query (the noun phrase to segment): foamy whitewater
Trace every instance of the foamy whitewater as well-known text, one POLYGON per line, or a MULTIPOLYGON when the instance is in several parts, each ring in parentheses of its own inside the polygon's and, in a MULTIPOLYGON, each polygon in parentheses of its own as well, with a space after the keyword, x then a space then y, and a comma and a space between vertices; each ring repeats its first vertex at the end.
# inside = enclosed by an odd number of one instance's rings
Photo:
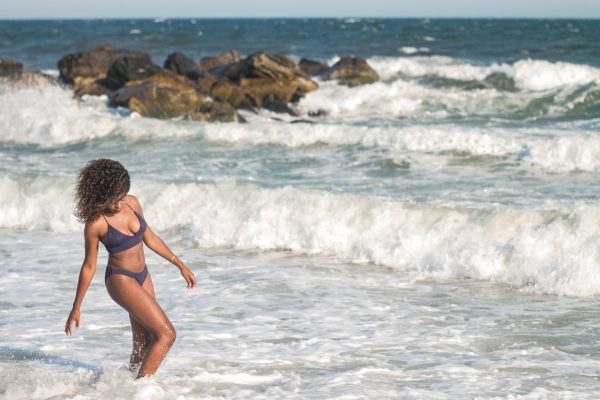
POLYGON ((235 47, 245 55, 260 49, 332 62, 347 54, 363 55, 382 78, 375 84, 350 88, 327 82, 293 106, 299 116, 243 112, 248 124, 209 124, 178 120, 153 120, 108 107, 106 97, 74 98, 71 90, 59 86, 19 87, 0 85, 0 399, 597 399, 600 395, 600 247, 600 211, 598 183, 600 171, 600 23, 594 21, 390 20, 159 20, 0 22, 0 49, 7 57, 23 61, 27 69, 56 74, 56 61, 66 53, 84 50, 103 42, 148 52, 159 65, 170 51, 181 50, 195 59, 235 47), (195 272, 200 285, 189 291, 175 268, 155 255, 146 254, 158 299, 178 331, 178 340, 156 376, 136 382, 126 368, 131 344, 128 316, 107 295, 102 277, 108 254, 101 248, 97 272, 83 304, 81 326, 75 337, 66 337, 62 331, 73 299, 83 255, 82 227, 73 216, 73 179, 87 160, 103 157, 121 160, 132 176, 132 192, 141 200, 148 223, 195 272))

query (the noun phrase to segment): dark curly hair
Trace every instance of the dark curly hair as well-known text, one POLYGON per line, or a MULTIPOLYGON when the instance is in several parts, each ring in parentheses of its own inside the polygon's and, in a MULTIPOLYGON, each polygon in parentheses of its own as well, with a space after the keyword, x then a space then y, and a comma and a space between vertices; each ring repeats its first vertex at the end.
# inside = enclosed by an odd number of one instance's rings
POLYGON ((91 221, 104 214, 110 215, 116 212, 115 206, 118 201, 129 192, 130 186, 130 178, 127 170, 117 161, 106 159, 90 160, 79 172, 76 182, 75 190, 76 206, 74 214, 80 222, 86 222, 91 221))

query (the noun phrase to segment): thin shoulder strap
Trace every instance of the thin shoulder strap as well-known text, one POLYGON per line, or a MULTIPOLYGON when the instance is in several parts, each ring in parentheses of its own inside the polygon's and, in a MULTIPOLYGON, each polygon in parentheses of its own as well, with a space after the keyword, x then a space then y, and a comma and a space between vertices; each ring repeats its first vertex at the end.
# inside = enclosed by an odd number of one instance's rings
POLYGON ((132 211, 136 212, 126 201, 125 203, 132 211))
POLYGON ((105 220, 108 226, 109 225, 110 225, 107 220, 105 216, 103 214, 102 216, 105 220))

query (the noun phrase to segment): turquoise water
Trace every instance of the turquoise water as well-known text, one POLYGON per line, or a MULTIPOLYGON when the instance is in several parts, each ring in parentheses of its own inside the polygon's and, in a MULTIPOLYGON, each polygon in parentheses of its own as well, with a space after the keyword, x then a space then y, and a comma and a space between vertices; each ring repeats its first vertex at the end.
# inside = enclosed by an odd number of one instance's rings
MULTIPOLYGON (((23 62, 26 69, 54 73, 59 57, 103 43, 149 52, 158 65, 176 49, 197 58, 234 48, 246 55, 259 50, 331 62, 347 54, 362 55, 382 78, 375 84, 350 89, 327 81, 295 106, 299 117, 243 112, 248 124, 210 124, 146 119, 107 107, 106 98, 73 99, 70 90, 56 86, 22 88, 0 85, 0 322, 0 395, 9 398, 376 398, 447 399, 462 398, 598 398, 597 301, 600 285, 598 177, 600 170, 600 21, 538 20, 385 20, 357 19, 287 20, 197 20, 0 21, 0 54, 23 62), (139 197, 149 223, 201 278, 197 291, 185 292, 183 282, 164 260, 151 256, 147 262, 157 287, 157 296, 179 332, 178 341, 158 376, 145 383, 133 382, 123 367, 129 355, 128 317, 107 297, 99 271, 84 304, 82 326, 76 338, 65 338, 60 331, 70 306, 83 253, 80 226, 72 215, 72 179, 87 160, 101 157, 119 159, 132 174, 132 193, 139 197), (326 117, 309 116, 324 109, 326 117)), ((100 271, 107 256, 101 251, 100 271)))

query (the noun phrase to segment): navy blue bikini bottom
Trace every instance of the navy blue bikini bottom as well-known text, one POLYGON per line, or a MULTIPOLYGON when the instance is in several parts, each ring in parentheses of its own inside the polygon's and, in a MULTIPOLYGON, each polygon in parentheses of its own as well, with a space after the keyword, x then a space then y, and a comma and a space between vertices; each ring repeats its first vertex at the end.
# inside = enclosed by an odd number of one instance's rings
POLYGON ((105 282, 112 274, 120 274, 128 276, 133 278, 141 285, 143 284, 148 274, 148 270, 146 264, 143 270, 137 273, 121 269, 108 266, 106 267, 105 276, 105 282))

